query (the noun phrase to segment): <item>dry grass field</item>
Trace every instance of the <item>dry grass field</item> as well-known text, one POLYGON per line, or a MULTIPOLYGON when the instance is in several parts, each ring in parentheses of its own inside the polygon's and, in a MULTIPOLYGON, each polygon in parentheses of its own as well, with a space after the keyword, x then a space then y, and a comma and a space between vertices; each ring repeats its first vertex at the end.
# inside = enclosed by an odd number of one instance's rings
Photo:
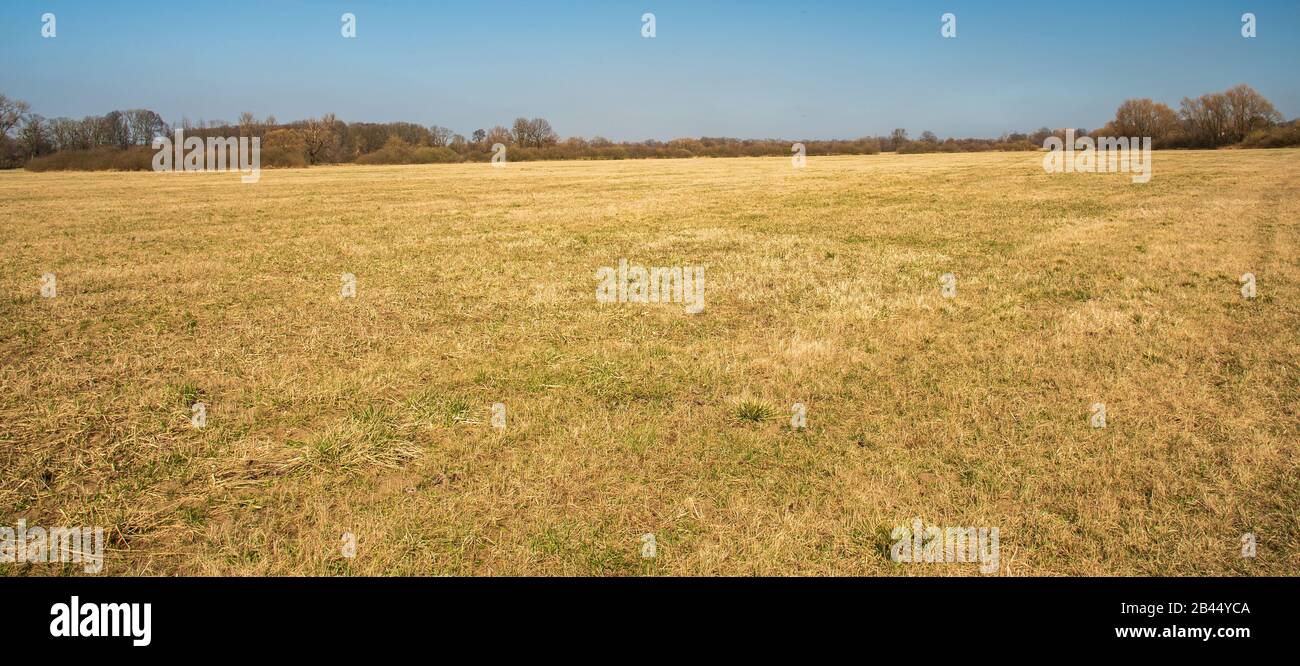
MULTIPOLYGON (((975 564, 898 564, 889 560, 890 530, 918 516, 930 525, 999 527, 1001 575, 1290 575, 1300 571, 1300 287, 1300 151, 1156 152, 1152 182, 1136 186, 1123 174, 1046 174, 1034 153, 809 158, 803 171, 778 158, 321 168, 265 171, 253 186, 230 174, 0 172, 0 525, 104 525, 110 539, 103 574, 362 575, 980 575, 975 564), (691 315, 678 304, 597 303, 595 271, 623 259, 646 266, 706 266, 705 310, 691 315), (1255 273, 1259 297, 1243 299, 1237 278, 1255 273), (1090 428, 1089 405, 1106 404, 1107 427, 1090 428), (792 404, 807 405, 807 429, 790 428, 792 404), (340 297, 341 273, 356 274, 356 298, 340 297), (1244 532, 1258 535, 1257 558, 1240 556, 1244 532), (956 275, 956 298, 941 298, 939 275, 956 275), (657 558, 640 557, 642 534, 656 534, 657 558), (207 404, 206 428, 190 425, 193 402, 207 404), (40 296, 41 274, 56 274, 57 296, 40 296), (508 406, 504 431, 489 423, 495 402, 508 406), (340 555, 342 533, 356 535, 356 557, 340 555)), ((82 575, 79 565, 6 564, 0 574, 82 575)))

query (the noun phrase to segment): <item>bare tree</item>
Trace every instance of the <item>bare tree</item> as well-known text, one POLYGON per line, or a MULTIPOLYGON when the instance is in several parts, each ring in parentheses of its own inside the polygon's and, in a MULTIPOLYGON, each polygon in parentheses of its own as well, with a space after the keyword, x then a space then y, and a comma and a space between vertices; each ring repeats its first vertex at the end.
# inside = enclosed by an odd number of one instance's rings
POLYGON ((1246 135, 1255 130, 1270 127, 1282 121, 1283 117, 1268 100, 1248 85, 1240 84, 1223 93, 1228 107, 1230 137, 1234 142, 1242 140, 1246 135))
POLYGON ((511 130, 513 141, 518 145, 526 147, 541 147, 554 144, 558 141, 558 137, 548 121, 543 118, 528 119, 521 117, 515 120, 511 130))
POLYGON ((514 122, 511 129, 512 142, 520 146, 530 146, 532 137, 532 126, 529 120, 523 117, 518 117, 514 122))
POLYGON ((79 121, 64 117, 51 119, 47 124, 52 144, 56 151, 83 149, 90 147, 89 140, 85 133, 83 124, 79 121))
POLYGON ((126 148, 131 144, 131 135, 130 128, 124 113, 120 111, 112 111, 101 117, 87 117, 83 122, 89 128, 92 139, 92 145, 109 147, 126 148))
POLYGON ((1208 94, 1196 99, 1184 98, 1180 105, 1180 115, 1184 122, 1187 132, 1195 145, 1212 147, 1229 143, 1228 132, 1230 113, 1226 96, 1219 94, 1208 94))
POLYGON ((532 130, 531 136, 535 146, 542 147, 554 144, 558 142, 558 136, 548 121, 543 118, 534 118, 530 123, 532 130))
POLYGON ((129 130, 130 143, 137 145, 149 145, 156 136, 167 134, 167 125, 158 113, 146 109, 133 109, 124 113, 129 130))
POLYGON ((509 144, 513 141, 510 130, 502 126, 498 125, 489 130, 486 135, 484 140, 484 144, 489 147, 495 144, 500 143, 504 145, 509 144))
POLYGON ((19 100, 10 99, 0 93, 0 137, 5 136, 25 118, 30 111, 29 103, 19 100))
POLYGON ((48 127, 43 117, 37 114, 28 114, 23 125, 18 134, 17 141, 21 154, 28 159, 51 152, 53 148, 48 131, 48 127))
POLYGON ((443 147, 448 145, 454 133, 450 129, 436 125, 429 127, 429 138, 430 144, 436 147, 443 147))
POLYGON ((308 161, 313 164, 329 162, 336 160, 340 145, 339 137, 335 132, 335 126, 338 121, 333 114, 328 114, 320 119, 311 119, 307 120, 303 129, 303 135, 308 161))
POLYGON ((1178 115, 1166 105, 1145 98, 1127 100, 1117 109, 1115 120, 1107 127, 1098 131, 1104 134, 1133 137, 1151 137, 1154 143, 1160 144, 1178 130, 1178 115))
POLYGON ((238 123, 240 130, 240 136, 260 136, 258 123, 253 113, 246 111, 239 114, 238 123))

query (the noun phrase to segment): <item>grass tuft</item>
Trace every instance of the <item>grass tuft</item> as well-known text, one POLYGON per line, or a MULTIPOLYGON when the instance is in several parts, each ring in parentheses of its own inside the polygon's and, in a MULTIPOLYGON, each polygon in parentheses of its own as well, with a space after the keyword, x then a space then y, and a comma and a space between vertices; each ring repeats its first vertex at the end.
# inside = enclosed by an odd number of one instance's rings
POLYGON ((746 422, 761 423, 774 417, 774 412, 769 406, 755 401, 743 400, 737 407, 735 416, 738 421, 746 422))

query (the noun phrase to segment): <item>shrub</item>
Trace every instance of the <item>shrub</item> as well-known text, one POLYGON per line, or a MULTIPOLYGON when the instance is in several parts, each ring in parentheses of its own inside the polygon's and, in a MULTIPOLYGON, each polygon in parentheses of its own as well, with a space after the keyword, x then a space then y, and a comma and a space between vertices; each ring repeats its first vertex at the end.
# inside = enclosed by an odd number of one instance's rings
POLYGON ((153 157, 156 151, 145 146, 137 146, 125 149, 104 147, 80 150, 65 150, 32 159, 26 164, 26 169, 32 171, 83 170, 93 171, 100 170, 132 171, 151 170, 153 157))
POLYGON ((1293 146, 1300 146, 1300 121, 1294 121, 1290 124, 1255 130, 1249 133, 1243 140, 1240 145, 1246 148, 1273 148, 1293 146))
POLYGON ((291 129, 279 129, 267 133, 261 140, 261 161, 263 166, 286 167, 304 167, 308 165, 306 140, 300 131, 291 129))
POLYGON ((459 154, 447 147, 413 146, 396 136, 392 136, 385 142, 384 146, 379 149, 356 158, 358 164, 420 164, 460 162, 461 158, 459 154))
POLYGON ((308 166, 307 160, 305 154, 287 149, 278 147, 262 148, 261 153, 261 167, 304 167, 308 166))

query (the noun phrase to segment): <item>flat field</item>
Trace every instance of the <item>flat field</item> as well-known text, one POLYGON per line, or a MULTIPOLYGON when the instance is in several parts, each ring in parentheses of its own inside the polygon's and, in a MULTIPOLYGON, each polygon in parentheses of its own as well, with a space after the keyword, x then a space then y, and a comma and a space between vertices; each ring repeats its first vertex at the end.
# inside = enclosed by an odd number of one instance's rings
MULTIPOLYGON (((1035 153, 811 157, 802 171, 779 158, 315 168, 265 171, 256 185, 229 174, 0 172, 0 525, 104 526, 109 542, 103 574, 979 575, 975 564, 899 564, 890 560, 891 530, 919 518, 929 525, 999 528, 999 573, 1015 575, 1293 575, 1300 570, 1300 150, 1156 152, 1152 181, 1134 185, 1127 174, 1045 174, 1035 153), (640 266, 705 266, 705 306, 597 302, 597 271, 622 260, 640 266), (1239 277, 1256 275, 1257 298, 1243 298, 1239 277), (806 406, 806 429, 791 428, 793 404, 806 406), (1105 404, 1106 427, 1090 426, 1092 404, 1105 404), (1256 535, 1257 557, 1241 557, 1244 533, 1256 535), (341 297, 342 274, 356 276, 355 298, 341 297), (645 533, 655 534, 656 558, 640 556, 645 533), (192 404, 206 405, 206 427, 192 425, 192 404), (493 404, 506 405, 505 429, 492 426, 493 404), (342 534, 355 535, 355 558, 342 556, 342 534), (943 273, 955 276, 955 297, 941 296, 943 273), (55 296, 41 296, 43 274, 55 274, 55 296)), ((79 564, 0 564, 0 574, 81 574, 79 564)))

